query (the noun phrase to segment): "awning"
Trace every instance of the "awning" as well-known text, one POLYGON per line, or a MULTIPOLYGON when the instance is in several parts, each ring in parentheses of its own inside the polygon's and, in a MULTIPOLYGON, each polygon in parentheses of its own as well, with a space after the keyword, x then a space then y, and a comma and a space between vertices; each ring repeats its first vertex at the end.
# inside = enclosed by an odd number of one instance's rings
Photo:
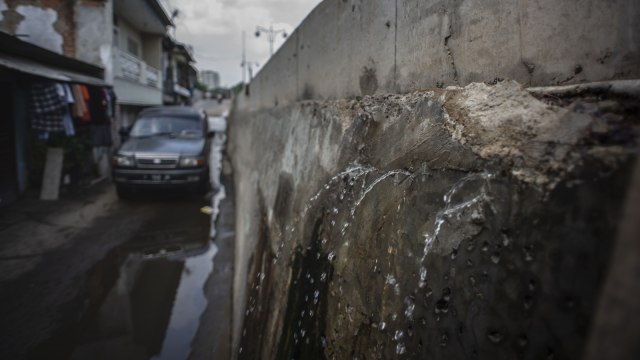
POLYGON ((0 66, 15 70, 24 73, 42 77, 61 82, 69 82, 100 86, 111 86, 102 79, 81 74, 67 70, 63 70, 58 68, 43 64, 24 58, 20 58, 5 54, 0 54, 0 66))

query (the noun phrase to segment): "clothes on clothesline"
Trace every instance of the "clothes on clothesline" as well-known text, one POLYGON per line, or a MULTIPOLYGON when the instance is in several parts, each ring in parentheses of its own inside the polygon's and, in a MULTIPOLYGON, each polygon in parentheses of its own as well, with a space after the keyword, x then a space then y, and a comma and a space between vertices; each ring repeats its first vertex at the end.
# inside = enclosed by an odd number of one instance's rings
POLYGON ((109 88, 77 84, 55 83, 39 83, 33 85, 31 89, 32 107, 32 118, 31 127, 39 132, 39 138, 44 140, 49 138, 49 133, 63 133, 67 136, 76 136, 76 126, 91 125, 92 138, 96 142, 95 146, 110 146, 112 142, 110 127, 111 121, 115 114, 116 96, 113 89, 109 88))
POLYGON ((61 132, 65 131, 63 117, 65 104, 63 100, 60 96, 55 83, 48 84, 34 84, 31 91, 33 109, 32 126, 33 129, 45 132, 61 132))

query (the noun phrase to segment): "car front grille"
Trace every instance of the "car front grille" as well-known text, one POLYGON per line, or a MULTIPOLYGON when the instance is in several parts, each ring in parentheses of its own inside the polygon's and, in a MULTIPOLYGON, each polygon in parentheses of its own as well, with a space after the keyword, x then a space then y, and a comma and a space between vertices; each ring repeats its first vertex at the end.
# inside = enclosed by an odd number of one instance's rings
POLYGON ((165 169, 176 168, 178 161, 178 156, 168 155, 136 155, 136 163, 139 168, 160 169, 165 169))

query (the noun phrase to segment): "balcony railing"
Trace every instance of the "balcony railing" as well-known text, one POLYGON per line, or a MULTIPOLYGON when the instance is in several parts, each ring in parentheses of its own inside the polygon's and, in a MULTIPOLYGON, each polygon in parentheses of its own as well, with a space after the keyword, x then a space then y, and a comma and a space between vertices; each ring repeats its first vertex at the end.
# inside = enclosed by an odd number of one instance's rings
POLYGON ((115 76, 137 82, 141 84, 161 89, 161 74, 159 70, 147 64, 143 61, 119 49, 115 49, 115 59, 114 63, 115 71, 115 76))

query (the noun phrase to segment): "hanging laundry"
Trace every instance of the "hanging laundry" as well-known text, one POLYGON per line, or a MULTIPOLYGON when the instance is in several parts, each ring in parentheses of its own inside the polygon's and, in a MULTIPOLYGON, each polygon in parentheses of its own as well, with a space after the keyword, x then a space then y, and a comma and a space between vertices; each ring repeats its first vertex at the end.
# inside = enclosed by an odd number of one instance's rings
POLYGON ((78 118, 83 118, 85 113, 88 112, 82 89, 82 86, 74 83, 71 87, 75 101, 72 113, 73 117, 78 118))
POLYGON ((83 100, 84 98, 85 107, 85 111, 82 115, 81 119, 86 122, 91 121, 92 115, 91 117, 90 102, 90 94, 87 86, 85 85, 81 85, 82 95, 83 100))
POLYGON ((31 92, 33 116, 31 124, 33 129, 45 132, 61 132, 65 131, 63 116, 66 105, 59 93, 56 84, 51 83, 49 84, 36 84, 31 87, 31 92))
POLYGON ((74 103, 74 98, 71 94, 67 92, 68 85, 56 84, 57 91, 62 100, 65 105, 63 111, 63 123, 65 131, 65 136, 75 136, 75 130, 73 124, 73 122, 69 108, 69 104, 70 105, 74 103))

